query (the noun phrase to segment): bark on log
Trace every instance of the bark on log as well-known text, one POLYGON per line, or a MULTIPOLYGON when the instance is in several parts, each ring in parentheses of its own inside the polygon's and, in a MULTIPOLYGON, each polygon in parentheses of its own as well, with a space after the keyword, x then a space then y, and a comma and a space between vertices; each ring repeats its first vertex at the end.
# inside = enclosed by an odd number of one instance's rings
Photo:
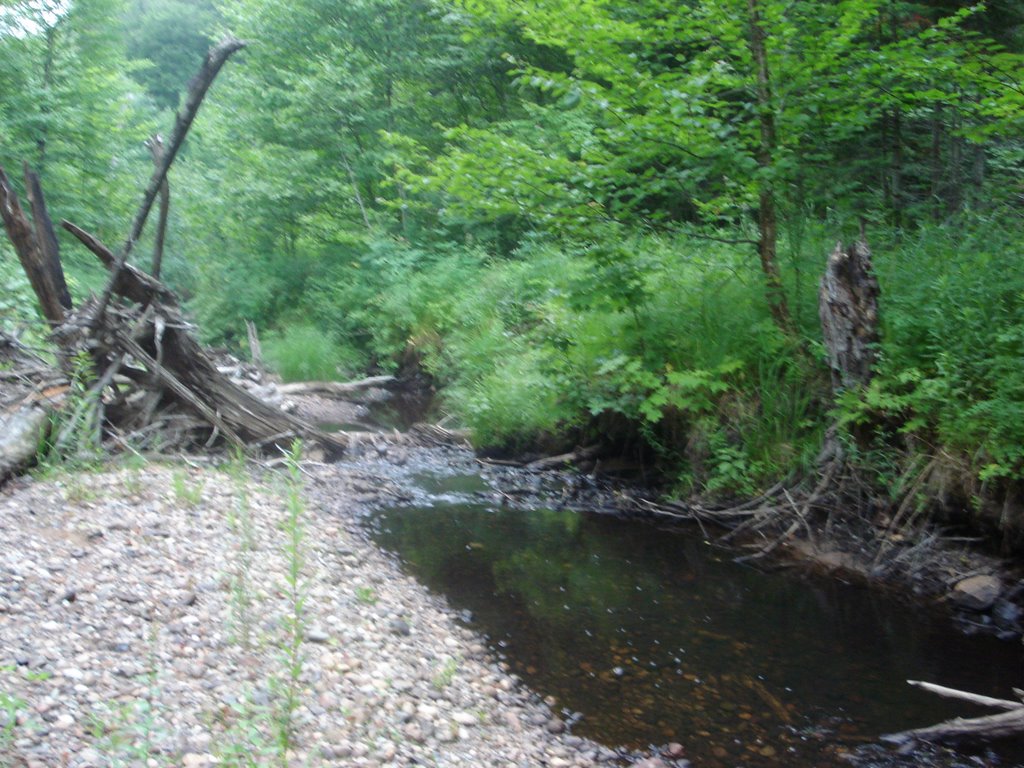
MULTIPOLYGON (((160 281, 131 265, 125 265, 115 283, 113 292, 138 304, 148 304, 155 296, 165 305, 177 306, 177 296, 160 281)), ((116 258, 111 250, 92 235, 67 220, 62 220, 61 225, 95 254, 108 269, 112 269, 116 263, 116 258)))
POLYGON ((830 257, 819 289, 819 312, 824 340, 828 354, 834 390, 866 385, 870 381, 875 357, 875 346, 879 340, 878 327, 878 310, 879 286, 872 267, 870 250, 864 238, 847 248, 839 242, 830 257))
POLYGON ((976 694, 922 681, 910 680, 906 681, 910 685, 946 698, 950 698, 965 701, 982 706, 1010 710, 1024 709, 1024 702, 997 698, 976 694))
POLYGON ((247 333, 247 338, 250 351, 250 359, 253 364, 257 366, 263 366, 263 360, 262 350, 256 326, 254 322, 250 320, 245 321, 247 333))
POLYGON ((909 730, 894 734, 889 734, 882 737, 884 741, 901 745, 918 741, 939 742, 953 742, 969 740, 984 741, 1024 734, 1024 708, 998 714, 974 718, 955 718, 929 727, 909 730))

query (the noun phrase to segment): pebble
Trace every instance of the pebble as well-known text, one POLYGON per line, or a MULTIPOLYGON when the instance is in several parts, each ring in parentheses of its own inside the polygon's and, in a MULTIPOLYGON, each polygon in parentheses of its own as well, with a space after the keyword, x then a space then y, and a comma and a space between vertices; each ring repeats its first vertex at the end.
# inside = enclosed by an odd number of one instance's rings
MULTIPOLYGON (((286 504, 274 480, 247 479, 245 506, 227 472, 150 464, 142 471, 114 470, 15 486, 0 499, 0 584, 25 585, 3 593, 0 627, 0 690, 27 702, 9 751, 15 765, 46 766, 65 763, 78 768, 136 760, 130 751, 134 736, 151 720, 152 751, 163 763, 198 768, 222 764, 228 747, 250 737, 260 712, 280 702, 293 608, 287 597, 286 504), (198 504, 178 506, 172 489, 182 484, 203 492, 198 504), (110 754, 111 744, 123 744, 124 754, 110 754)), ((304 599, 292 754, 285 758, 293 765, 332 763, 370 768, 374 766, 598 766, 608 750, 564 732, 567 726, 494 659, 479 635, 458 623, 460 615, 405 574, 358 532, 352 486, 371 483, 340 464, 308 467, 302 578, 304 599)), ((274 740, 268 735, 260 747, 273 751, 274 740)))

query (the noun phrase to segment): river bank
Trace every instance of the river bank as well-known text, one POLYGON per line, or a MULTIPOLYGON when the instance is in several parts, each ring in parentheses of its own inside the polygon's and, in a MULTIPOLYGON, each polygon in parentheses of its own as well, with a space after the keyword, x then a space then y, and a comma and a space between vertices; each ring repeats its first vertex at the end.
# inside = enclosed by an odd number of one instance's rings
POLYGON ((46 479, 20 478, 5 487, 0 498, 0 693, 3 705, 0 757, 13 766, 186 765, 384 765, 592 766, 616 759, 616 752, 566 733, 565 723, 498 664, 475 634, 457 624, 455 612, 409 577, 356 532, 346 513, 362 491, 358 476, 333 471, 328 507, 315 502, 319 480, 307 474, 299 525, 289 517, 288 489, 277 475, 236 474, 185 463, 177 466, 147 464, 93 473, 56 473, 46 479), (298 573, 297 592, 290 587, 289 573, 298 573))

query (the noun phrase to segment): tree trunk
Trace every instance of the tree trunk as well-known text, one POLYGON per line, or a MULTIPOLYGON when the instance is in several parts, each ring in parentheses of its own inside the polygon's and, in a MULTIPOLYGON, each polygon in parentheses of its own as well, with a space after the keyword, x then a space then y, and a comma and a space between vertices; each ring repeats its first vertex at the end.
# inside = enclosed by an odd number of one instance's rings
MULTIPOLYGON (((170 198, 169 185, 166 174, 159 190, 159 208, 157 229, 155 236, 151 275, 156 279, 160 279, 164 249, 164 245, 169 212, 170 198)), ((147 143, 155 165, 158 169, 163 161, 164 150, 162 137, 157 133, 147 143)))
POLYGON ((758 250, 765 282, 767 303, 773 319, 779 328, 788 334, 792 334, 794 329, 777 261, 777 244, 778 236, 776 202, 773 182, 770 176, 773 170, 777 141, 773 100, 764 31, 761 22, 757 0, 748 0, 750 27, 750 48, 756 67, 756 95, 760 135, 757 153, 759 180, 758 227, 759 231, 758 250))
POLYGON ((72 306, 57 249, 57 243, 37 179, 26 167, 26 182, 35 219, 33 223, 26 216, 4 171, 0 167, 0 216, 25 272, 38 299, 44 316, 53 328, 64 322, 66 311, 72 306))

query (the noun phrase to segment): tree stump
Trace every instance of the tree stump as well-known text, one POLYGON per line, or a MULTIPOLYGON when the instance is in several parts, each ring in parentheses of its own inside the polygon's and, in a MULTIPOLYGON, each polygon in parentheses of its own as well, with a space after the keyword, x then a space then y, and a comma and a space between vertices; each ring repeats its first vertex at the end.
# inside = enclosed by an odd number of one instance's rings
POLYGON ((839 242, 829 258, 819 291, 819 314, 832 377, 833 391, 838 391, 868 384, 872 376, 879 336, 878 330, 880 289, 872 267, 870 249, 863 238, 847 248, 839 242))

